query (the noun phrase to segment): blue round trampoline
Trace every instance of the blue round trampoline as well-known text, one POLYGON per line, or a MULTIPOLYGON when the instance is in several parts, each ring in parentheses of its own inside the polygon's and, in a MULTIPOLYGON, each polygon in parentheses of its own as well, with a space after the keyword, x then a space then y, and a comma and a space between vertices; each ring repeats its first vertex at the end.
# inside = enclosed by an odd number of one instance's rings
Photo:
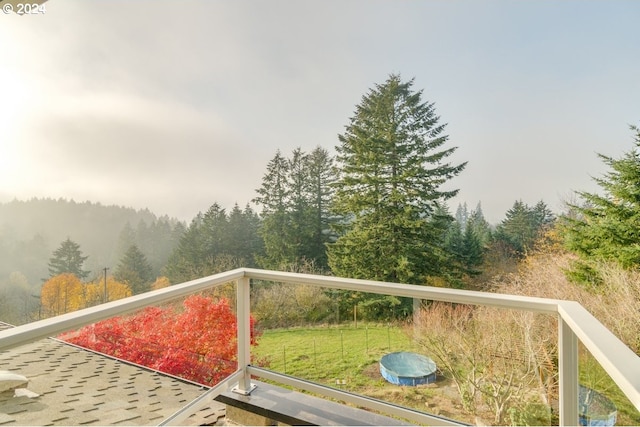
POLYGON ((397 352, 390 353, 382 357, 380 361, 380 373, 387 381, 393 384, 415 386, 421 384, 427 384, 436 381, 436 363, 429 358, 422 355, 410 352, 397 352))
POLYGON ((617 409, 612 401, 600 393, 592 389, 579 385, 579 426, 614 426, 617 418, 617 409))

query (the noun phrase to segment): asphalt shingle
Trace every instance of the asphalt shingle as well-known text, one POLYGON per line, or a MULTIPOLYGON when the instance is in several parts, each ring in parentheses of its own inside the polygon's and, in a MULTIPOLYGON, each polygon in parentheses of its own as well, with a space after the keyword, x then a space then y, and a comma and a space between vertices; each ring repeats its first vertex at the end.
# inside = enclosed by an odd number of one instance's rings
MULTIPOLYGON (((75 347, 53 339, 46 339, 0 353, 0 369, 23 375, 29 379, 28 390, 37 393, 38 397, 15 397, 13 392, 0 393, 0 425, 156 425, 205 392, 207 388, 75 347)), ((224 416, 224 405, 213 401, 211 406, 195 414, 184 423, 188 425, 211 425, 221 422, 224 416)))

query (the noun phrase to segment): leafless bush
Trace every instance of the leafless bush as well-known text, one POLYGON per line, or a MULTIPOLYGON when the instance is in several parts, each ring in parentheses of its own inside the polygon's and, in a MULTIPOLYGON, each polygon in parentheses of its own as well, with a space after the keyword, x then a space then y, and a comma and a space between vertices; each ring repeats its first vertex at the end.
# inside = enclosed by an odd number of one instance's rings
POLYGON ((596 289, 588 288, 572 282, 566 277, 565 273, 576 259, 575 255, 557 250, 548 249, 530 254, 520 265, 519 271, 492 283, 495 292, 578 301, 580 303, 636 353, 640 353, 640 272, 627 270, 611 263, 601 263, 595 265, 602 280, 602 285, 596 289))
MULTIPOLYGON (((303 284, 285 284, 259 281, 254 284, 252 291, 252 305, 251 310, 261 328, 275 328, 297 326, 304 324, 320 322, 331 315, 332 307, 331 300, 322 288, 315 286, 303 284)), ((305 261, 287 266, 287 271, 300 273, 319 274, 320 270, 311 262, 305 261)))
POLYGON ((281 284, 277 283, 269 284, 258 284, 253 291, 251 311, 262 328, 275 328, 297 326, 304 324, 320 322, 330 314, 330 299, 320 287, 302 284, 281 284))
POLYGON ((544 350, 548 339, 538 331, 541 323, 535 314, 484 307, 474 307, 441 303, 434 303, 420 312, 414 335, 425 351, 436 363, 442 373, 454 382, 465 410, 472 414, 477 413, 478 405, 483 402, 493 413, 495 424, 503 424, 507 411, 516 408, 524 408, 531 399, 539 396, 540 385, 549 380, 553 381, 553 368, 549 369, 544 350))

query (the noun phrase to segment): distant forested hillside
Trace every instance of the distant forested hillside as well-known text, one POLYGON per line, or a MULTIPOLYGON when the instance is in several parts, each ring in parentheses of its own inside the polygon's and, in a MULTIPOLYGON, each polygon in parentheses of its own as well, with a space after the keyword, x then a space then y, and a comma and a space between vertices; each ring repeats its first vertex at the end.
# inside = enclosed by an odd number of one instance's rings
POLYGON ((62 199, 34 199, 26 201, 15 200, 7 203, 0 203, 0 285, 9 283, 12 273, 21 273, 33 288, 39 287, 48 276, 48 262, 54 250, 59 247, 62 241, 68 238, 79 244, 83 255, 88 256, 83 268, 90 271, 90 277, 99 275, 104 267, 115 269, 122 256, 131 244, 136 244, 146 256, 158 275, 185 229, 185 225, 166 216, 158 217, 147 209, 140 210, 119 206, 106 206, 99 203, 84 202, 62 199))

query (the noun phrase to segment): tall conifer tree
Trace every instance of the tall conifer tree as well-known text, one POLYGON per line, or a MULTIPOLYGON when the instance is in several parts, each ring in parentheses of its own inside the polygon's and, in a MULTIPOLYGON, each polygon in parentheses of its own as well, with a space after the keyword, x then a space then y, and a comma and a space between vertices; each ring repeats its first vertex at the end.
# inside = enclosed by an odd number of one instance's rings
POLYGON ((392 75, 382 84, 378 84, 363 97, 343 134, 339 135, 338 158, 340 176, 336 184, 335 211, 345 219, 337 229, 340 235, 336 243, 329 246, 329 263, 335 275, 424 285, 427 276, 441 276, 443 265, 442 250, 445 222, 432 220, 433 214, 444 201, 456 195, 458 190, 444 190, 443 185, 463 170, 467 162, 454 166, 446 161, 456 148, 442 148, 449 138, 435 111, 434 104, 422 101, 422 91, 413 91, 413 80, 404 83, 398 75, 392 75))
POLYGON ((260 229, 260 234, 264 240, 265 255, 259 262, 262 267, 271 268, 278 268, 280 265, 291 261, 286 237, 288 230, 289 219, 287 211, 290 190, 288 181, 289 171, 289 163, 279 150, 267 166, 267 171, 263 177, 261 188, 256 190, 259 195, 252 202, 262 205, 262 225, 260 229))
POLYGON ((331 218, 329 209, 333 192, 331 185, 335 180, 335 171, 332 158, 325 149, 318 147, 308 154, 297 147, 289 158, 284 158, 279 151, 269 163, 262 181, 262 186, 257 190, 258 196, 252 201, 262 205, 262 222, 260 233, 264 241, 265 257, 259 257, 261 266, 276 269, 287 268, 298 263, 311 261, 322 270, 327 267, 325 243, 332 241, 333 235, 330 229, 331 218))
POLYGON ((134 294, 138 294, 146 292, 150 290, 150 286, 154 279, 153 270, 145 255, 140 250, 136 244, 129 247, 122 258, 114 274, 115 279, 128 285, 134 294))
POLYGON ((80 245, 68 238, 62 242, 59 248, 55 250, 49 261, 49 272, 51 277, 66 273, 70 273, 81 279, 87 278, 89 272, 82 269, 83 264, 87 257, 82 255, 82 251, 80 249, 80 245))
POLYGON ((573 218, 567 217, 563 218, 563 230, 568 247, 587 260, 614 261, 626 268, 637 268, 640 264, 640 128, 631 125, 635 140, 633 149, 617 159, 601 154, 597 155, 611 170, 601 178, 595 178, 596 183, 603 189, 604 194, 581 192, 576 193, 586 202, 580 206, 571 206, 575 210, 573 218))
POLYGON ((555 221, 555 217, 544 202, 540 201, 532 208, 518 199, 506 213, 505 218, 498 226, 495 235, 495 239, 504 243, 512 250, 515 255, 519 257, 525 255, 527 251, 532 250, 536 242, 543 234, 555 221))
POLYGON ((335 241, 335 235, 331 228, 336 218, 333 217, 330 210, 334 195, 334 190, 333 185, 337 177, 333 158, 325 148, 317 147, 308 155, 308 170, 310 187, 309 191, 311 211, 312 236, 308 245, 309 257, 315 261, 320 268, 328 268, 326 245, 335 241))

